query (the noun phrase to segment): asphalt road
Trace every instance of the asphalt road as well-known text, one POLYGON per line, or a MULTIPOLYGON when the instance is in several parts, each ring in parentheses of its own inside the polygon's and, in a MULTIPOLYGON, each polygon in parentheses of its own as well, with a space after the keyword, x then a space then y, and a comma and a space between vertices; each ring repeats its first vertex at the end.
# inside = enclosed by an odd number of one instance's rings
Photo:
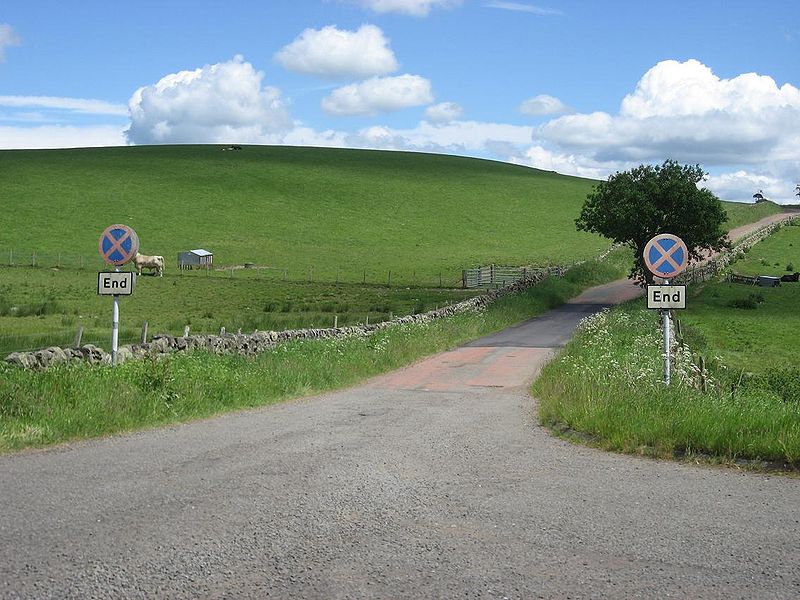
POLYGON ((800 480, 604 453, 558 440, 535 423, 535 401, 526 393, 531 379, 567 338, 580 317, 638 292, 632 286, 619 283, 595 289, 561 309, 500 334, 423 361, 350 390, 180 426, 0 457, 0 598, 622 598, 800 598, 800 480))

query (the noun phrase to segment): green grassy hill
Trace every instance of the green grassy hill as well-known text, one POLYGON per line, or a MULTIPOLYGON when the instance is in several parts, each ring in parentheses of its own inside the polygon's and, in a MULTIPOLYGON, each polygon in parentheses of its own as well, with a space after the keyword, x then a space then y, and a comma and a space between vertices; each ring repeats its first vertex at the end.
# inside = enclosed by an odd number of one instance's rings
MULTIPOLYGON (((575 231, 574 220, 594 181, 491 161, 431 154, 292 147, 246 146, 242 151, 223 151, 220 145, 188 145, 0 152, 0 183, 7 222, 0 232, 0 262, 7 264, 6 256, 13 250, 21 263, 35 251, 40 255, 73 254, 95 260, 98 235, 111 223, 130 224, 140 236, 142 253, 164 255, 169 269, 175 267, 177 252, 200 247, 213 251, 217 265, 253 264, 306 271, 312 266, 317 278, 332 280, 338 271, 353 281, 365 270, 457 274, 465 267, 491 263, 515 265, 570 261, 596 255, 609 245, 602 237, 575 231)), ((754 220, 756 208, 736 206, 733 212, 745 212, 744 222, 754 220)))
POLYGON ((15 250, 18 255, 66 253, 96 256, 97 237, 108 224, 125 223, 137 230, 143 253, 164 255, 171 269, 179 251, 201 247, 214 251, 216 264, 240 264, 247 262, 283 268, 313 268, 318 275, 376 269, 447 271, 484 263, 518 264, 569 260, 595 255, 609 245, 603 238, 574 231, 573 221, 593 182, 491 161, 414 153, 282 147, 246 147, 241 151, 222 151, 220 146, 154 146, 93 149, 0 152, 0 183, 10 223, 0 233, 0 252, 15 250))
MULTIPOLYGON (((0 232, 0 353, 70 342, 78 325, 86 327, 85 340, 106 345, 110 300, 96 296, 96 271, 105 268, 97 252, 98 236, 111 223, 125 223, 137 229, 143 253, 164 255, 168 264, 165 278, 143 278, 135 294, 123 302, 122 341, 134 341, 143 321, 149 321, 152 332, 180 333, 187 324, 195 331, 274 329, 377 321, 459 300, 471 292, 444 289, 460 286, 462 268, 489 263, 517 265, 569 262, 597 255, 610 245, 607 239, 574 230, 574 220, 594 182, 492 161, 416 153, 254 146, 238 151, 223 151, 221 146, 154 146, 72 150, 0 151, 0 186, 6 218, 0 232), (177 252, 200 247, 214 251, 216 266, 249 263, 271 268, 179 273, 175 268, 177 252)), ((728 206, 732 226, 755 220, 779 208, 767 204, 728 206)))

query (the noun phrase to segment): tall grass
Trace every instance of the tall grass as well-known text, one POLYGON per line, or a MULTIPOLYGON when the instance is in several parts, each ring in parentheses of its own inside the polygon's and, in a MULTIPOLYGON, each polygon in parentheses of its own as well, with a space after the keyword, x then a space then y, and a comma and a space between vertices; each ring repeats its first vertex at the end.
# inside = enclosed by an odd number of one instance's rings
POLYGON ((161 359, 126 363, 113 368, 78 365, 63 366, 40 372, 28 372, 0 363, 0 452, 193 419, 248 407, 267 405, 281 400, 345 386, 490 333, 549 310, 591 285, 619 277, 623 271, 612 263, 591 262, 575 268, 563 279, 550 278, 525 292, 504 297, 482 311, 460 314, 419 326, 397 326, 366 337, 355 336, 342 339, 294 342, 276 347, 253 358, 204 354, 169 355, 161 359))
POLYGON ((723 372, 709 375, 708 387, 711 391, 703 392, 689 385, 697 376, 697 368, 688 352, 676 356, 671 387, 663 386, 661 344, 657 313, 645 310, 641 301, 587 318, 559 358, 547 366, 534 384, 533 392, 539 398, 540 422, 557 430, 579 432, 604 449, 666 457, 688 454, 706 454, 726 460, 749 459, 784 462, 800 467, 800 405, 794 400, 788 401, 772 389, 755 381, 745 386, 731 386, 729 377, 723 372))

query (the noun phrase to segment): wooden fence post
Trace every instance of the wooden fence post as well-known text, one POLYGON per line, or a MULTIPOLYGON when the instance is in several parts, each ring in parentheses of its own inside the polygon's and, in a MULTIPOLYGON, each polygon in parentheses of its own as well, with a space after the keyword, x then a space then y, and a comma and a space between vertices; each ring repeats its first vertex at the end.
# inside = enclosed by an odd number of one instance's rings
POLYGON ((83 325, 80 325, 77 330, 74 341, 73 347, 78 349, 81 345, 82 337, 84 330, 84 329, 83 325))
POLYGON ((705 361, 703 356, 700 356, 700 361, 699 359, 700 364, 699 366, 700 370, 701 386, 701 390, 706 393, 707 389, 707 378, 706 374, 705 361))

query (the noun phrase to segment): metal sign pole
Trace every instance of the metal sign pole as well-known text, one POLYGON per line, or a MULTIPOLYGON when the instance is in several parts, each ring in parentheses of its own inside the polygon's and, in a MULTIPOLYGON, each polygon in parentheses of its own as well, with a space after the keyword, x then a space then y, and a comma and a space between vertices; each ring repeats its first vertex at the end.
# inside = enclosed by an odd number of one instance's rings
POLYGON ((681 238, 672 234, 665 233, 656 235, 648 241, 644 248, 642 257, 645 265, 652 274, 665 280, 663 286, 648 286, 648 308, 660 308, 662 317, 663 335, 664 379, 665 385, 669 386, 671 382, 670 337, 670 309, 674 307, 685 308, 685 298, 686 290, 685 286, 676 286, 673 293, 669 288, 671 279, 685 270, 688 264, 689 256, 689 250, 681 238))
MULTIPOLYGON (((112 364, 114 367, 117 363, 118 342, 119 330, 119 295, 114 294, 113 297, 112 333, 112 364)), ((115 272, 120 272, 119 267, 115 268, 115 272)))
POLYGON ((125 225, 115 224, 106 228, 99 238, 98 249, 100 255, 106 263, 115 267, 114 276, 109 273, 98 273, 98 294, 105 295, 113 295, 112 336, 111 363, 116 366, 117 361, 119 334, 119 295, 128 295, 132 293, 135 282, 134 275, 119 277, 120 271, 120 266, 134 260, 139 248, 139 237, 133 229, 125 225))
MULTIPOLYGON (((669 309, 663 309, 661 312, 662 316, 663 332, 664 365, 664 381, 665 385, 669 386, 671 382, 670 340, 670 318, 669 309)), ((666 278, 664 285, 670 285, 670 280, 666 278)))

